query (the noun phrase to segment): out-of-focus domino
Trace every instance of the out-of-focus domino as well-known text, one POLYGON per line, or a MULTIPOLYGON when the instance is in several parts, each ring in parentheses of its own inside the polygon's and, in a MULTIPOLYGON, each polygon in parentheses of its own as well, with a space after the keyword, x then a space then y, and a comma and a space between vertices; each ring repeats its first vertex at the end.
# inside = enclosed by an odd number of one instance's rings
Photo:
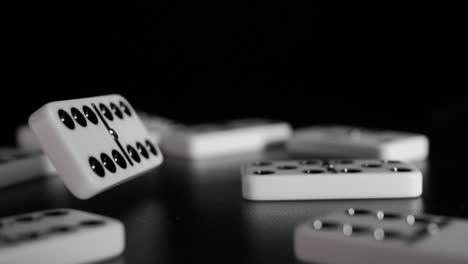
POLYGON ((56 173, 55 168, 43 154, 39 153, 29 153, 13 148, 0 148, 0 188, 7 187, 27 181, 51 175, 56 173))
POLYGON ((287 144, 288 151, 292 153, 312 155, 322 157, 351 158, 364 158, 391 159, 409 161, 414 161, 423 160, 427 158, 429 151, 429 141, 425 135, 403 132, 381 130, 381 131, 355 127, 339 126, 316 126, 302 129, 295 132, 287 144))
POLYGON ((22 125, 17 128, 16 133, 16 142, 18 146, 19 147, 24 151, 33 153, 42 151, 38 140, 36 136, 32 130, 28 125, 22 125))
POLYGON ((54 209, 7 217, 0 219, 0 264, 29 263, 42 264, 63 263, 84 263, 100 261, 118 256, 123 252, 125 245, 125 233, 123 224, 117 220, 111 218, 72 209, 54 209))
POLYGON ((255 162, 241 167, 243 197, 250 200, 295 200, 318 199, 353 199, 376 198, 392 198, 415 197, 421 195, 423 178, 421 172, 412 165, 398 161, 376 160, 291 160, 287 161, 265 161, 255 162))
POLYGON ((139 111, 138 113, 140 118, 152 137, 155 143, 158 144, 161 140, 166 134, 170 133, 176 129, 180 129, 184 126, 172 120, 151 114, 139 111))
POLYGON ((393 263, 411 264, 416 263, 434 264, 439 263, 455 264, 468 263, 468 253, 466 249, 468 233, 468 221, 460 219, 437 215, 420 215, 389 211, 350 208, 348 209, 311 219, 296 228, 294 234, 294 249, 296 257, 301 261, 316 263, 380 263, 384 264, 393 263))
POLYGON ((260 119, 247 119, 243 120, 237 120, 222 124, 203 125, 184 128, 173 131, 162 138, 160 145, 164 152, 176 156, 191 159, 203 159, 247 153, 258 152, 263 150, 270 145, 283 142, 289 138, 292 132, 291 126, 287 123, 278 121, 272 121, 260 119))
POLYGON ((47 155, 68 188, 77 197, 83 199, 89 198, 103 191, 126 181, 160 165, 163 160, 162 155, 136 113, 124 97, 117 95, 107 95, 80 99, 52 102, 45 105, 30 116, 29 123, 38 139, 42 149, 47 155))

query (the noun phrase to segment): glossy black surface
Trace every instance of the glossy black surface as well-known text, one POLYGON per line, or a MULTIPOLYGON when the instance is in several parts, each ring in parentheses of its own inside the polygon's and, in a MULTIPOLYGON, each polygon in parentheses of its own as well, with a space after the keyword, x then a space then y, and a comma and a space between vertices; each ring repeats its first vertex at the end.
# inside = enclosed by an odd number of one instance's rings
POLYGON ((0 217, 40 210, 66 207, 85 210, 113 217, 124 222, 126 229, 126 247, 124 255, 109 262, 115 263, 296 263, 293 252, 292 237, 294 227, 300 222, 317 215, 333 210, 345 210, 350 207, 357 208, 381 209, 387 211, 422 212, 468 218, 465 173, 461 159, 445 159, 433 157, 429 162, 416 164, 424 170, 424 194, 421 198, 407 199, 315 201, 253 202, 242 199, 239 165, 259 160, 288 158, 288 155, 277 149, 264 155, 247 155, 202 162, 189 162, 166 156, 163 166, 136 179, 125 183, 88 200, 80 200, 72 196, 57 177, 53 176, 1 190, 0 209, 0 217))

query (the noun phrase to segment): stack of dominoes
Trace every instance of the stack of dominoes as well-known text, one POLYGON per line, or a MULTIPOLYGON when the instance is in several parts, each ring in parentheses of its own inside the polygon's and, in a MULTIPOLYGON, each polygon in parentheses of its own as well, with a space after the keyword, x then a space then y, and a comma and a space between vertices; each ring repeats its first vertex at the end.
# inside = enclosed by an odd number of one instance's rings
MULTIPOLYGON (((417 197, 422 194, 423 175, 411 162, 425 160, 429 152, 429 141, 425 135, 410 133, 341 126, 319 126, 300 129, 293 132, 291 125, 285 122, 261 119, 234 120, 226 123, 188 126, 163 118, 136 111, 125 98, 118 94, 53 102, 43 106, 30 116, 28 125, 17 129, 17 140, 20 150, 0 150, 0 187, 6 187, 45 175, 57 174, 72 194, 81 199, 87 199, 160 166, 163 161, 163 151, 168 159, 177 158, 199 161, 266 151, 272 146, 277 146, 298 159, 253 161, 241 167, 242 194, 245 199, 255 201, 337 199, 368 199, 417 197)), ((384 211, 374 211, 364 208, 349 208, 316 218, 298 226, 294 234, 294 247, 297 258, 303 261, 341 263, 397 262, 454 263, 467 263, 468 256, 463 249, 468 223, 464 220, 432 215, 418 215, 384 211), (443 246, 449 242, 450 249, 443 246)), ((97 261, 119 255, 124 249, 124 227, 118 220, 70 209, 50 209, 42 211, 0 219, 0 263, 53 263, 97 261), (72 250, 77 245, 92 245, 102 239, 102 247, 91 247, 80 253, 72 250), (60 247, 60 256, 48 254, 60 247)))

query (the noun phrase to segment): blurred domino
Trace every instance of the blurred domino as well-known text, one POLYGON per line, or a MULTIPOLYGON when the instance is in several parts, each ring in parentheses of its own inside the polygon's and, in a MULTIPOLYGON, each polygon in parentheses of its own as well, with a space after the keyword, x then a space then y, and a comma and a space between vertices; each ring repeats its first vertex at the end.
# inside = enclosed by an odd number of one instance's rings
POLYGON ((341 126, 317 126, 297 130, 287 144, 288 150, 293 153, 313 155, 321 157, 354 158, 366 158, 391 159, 409 161, 423 160, 427 158, 429 150, 429 142, 426 136, 420 134, 392 131, 380 131, 361 128, 341 126))
POLYGON ((468 233, 468 220, 435 215, 424 215, 406 214, 397 212, 377 211, 350 208, 339 212, 335 212, 317 218, 313 218, 297 227, 294 233, 294 249, 296 257, 301 261, 316 263, 378 263, 382 264, 397 263, 408 264, 418 263, 433 264, 438 263, 455 264, 468 263, 468 253, 466 249, 468 233))
POLYGON ((26 181, 43 177, 56 173, 55 168, 43 154, 37 153, 27 153, 17 149, 12 149, 0 148, 0 188, 7 187, 24 182, 26 181))
POLYGON ((146 129, 135 112, 126 99, 119 95, 108 95, 81 99, 52 102, 45 105, 30 116, 29 123, 38 139, 42 149, 47 155, 68 188, 77 198, 86 199, 114 186, 122 183, 160 165, 163 160, 162 154, 152 140, 146 129))
POLYGON ((422 173, 412 165, 397 161, 375 160, 292 160, 288 161, 260 161, 241 167, 243 198, 251 200, 294 200, 317 199, 348 199, 416 197, 422 193, 422 173))
POLYGON ((0 219, 0 264, 29 263, 41 264, 66 263, 84 263, 100 261, 120 255, 124 251, 125 237, 124 227, 122 223, 114 219, 81 211, 69 209, 53 209, 8 217, 0 219))
POLYGON ((138 114, 140 118, 152 137, 155 143, 158 144, 165 135, 176 129, 181 129, 182 125, 172 120, 151 114, 139 111, 138 114))
POLYGON ((38 140, 36 136, 29 126, 27 125, 22 125, 17 128, 16 133, 16 142, 18 146, 19 147, 24 151, 33 153, 42 151, 38 140))
POLYGON ((162 138, 160 145, 164 152, 180 157, 191 159, 204 159, 230 155, 258 152, 262 151, 270 145, 283 142, 289 138, 292 132, 289 124, 284 122, 259 119, 246 119, 244 120, 238 120, 222 124, 204 125, 185 128, 173 131, 166 136, 162 138))

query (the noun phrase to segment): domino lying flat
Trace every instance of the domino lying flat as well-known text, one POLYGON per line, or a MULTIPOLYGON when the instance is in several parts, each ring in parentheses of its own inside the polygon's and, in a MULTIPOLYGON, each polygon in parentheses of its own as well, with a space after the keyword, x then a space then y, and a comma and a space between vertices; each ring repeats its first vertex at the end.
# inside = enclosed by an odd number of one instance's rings
POLYGON ((397 161, 375 160, 294 160, 290 161, 260 161, 241 167, 243 197, 250 200, 294 200, 317 199, 352 199, 375 198, 391 198, 414 197, 419 196, 422 192, 422 174, 412 165, 397 161))
POLYGON ((16 142, 17 144, 23 151, 28 152, 34 153, 35 152, 40 152, 42 151, 38 140, 36 136, 29 126, 27 125, 22 125, 17 128, 16 133, 16 142))
POLYGON ((107 217, 70 209, 55 209, 8 217, 0 220, 0 264, 27 263, 43 264, 61 263, 77 263, 94 262, 114 257, 120 255, 124 249, 125 237, 123 224, 116 220, 107 217))
POLYGON ((87 199, 105 190, 139 175, 144 172, 161 165, 163 159, 162 154, 152 141, 148 133, 136 113, 122 96, 116 95, 109 95, 79 99, 53 102, 45 105, 30 116, 29 124, 35 133, 43 150, 47 155, 66 185, 75 196, 82 199, 87 199))
POLYGON ((32 153, 26 153, 17 149, 0 149, 0 188, 7 187, 30 180, 39 178, 53 174, 55 174, 55 169, 45 156, 39 153, 34 154, 32 153))
POLYGON ((204 159, 224 156, 263 151, 267 147, 273 144, 283 142, 291 136, 291 129, 290 125, 284 122, 271 121, 260 119, 247 119, 232 121, 224 124, 195 126, 176 130, 162 138, 160 145, 164 152, 183 158, 194 159, 204 159))
POLYGON ((354 127, 338 126, 317 126, 297 130, 287 144, 288 151, 292 153, 313 155, 321 157, 352 158, 366 158, 391 159, 409 161, 423 160, 427 158, 429 150, 429 142, 426 136, 419 134, 391 131, 380 131, 354 127))
POLYGON ((294 238, 294 249, 296 257, 301 261, 317 263, 412 263, 423 263, 427 264, 444 263, 449 264, 468 263, 468 253, 466 249, 468 233, 468 221, 460 219, 434 215, 423 215, 403 214, 395 212, 377 211, 351 208, 338 212, 331 213, 322 217, 312 219, 300 225, 295 229, 294 238))
POLYGON ((143 112, 139 112, 140 118, 154 140, 154 142, 159 143, 161 140, 161 138, 175 130, 182 127, 182 125, 176 122, 169 119, 154 115, 143 112))

